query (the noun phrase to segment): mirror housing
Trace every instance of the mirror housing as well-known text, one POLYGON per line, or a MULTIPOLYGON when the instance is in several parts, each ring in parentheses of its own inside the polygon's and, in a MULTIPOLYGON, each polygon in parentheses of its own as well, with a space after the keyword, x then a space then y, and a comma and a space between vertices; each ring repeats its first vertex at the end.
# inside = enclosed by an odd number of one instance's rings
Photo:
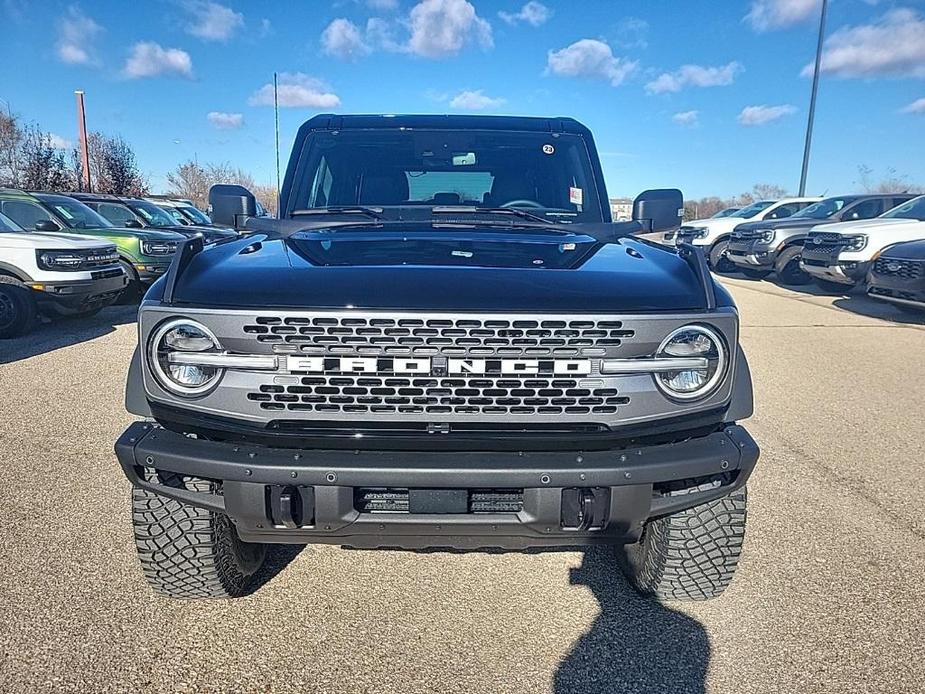
POLYGON ((633 205, 633 221, 639 222, 643 228, 642 233, 667 231, 679 227, 684 214, 683 195, 679 189, 653 189, 645 191, 635 198, 633 205))
POLYGON ((246 219, 257 215, 256 197, 248 189, 240 185, 226 184, 217 184, 210 187, 209 196, 210 215, 214 224, 229 226, 237 230, 244 229, 246 219))
POLYGON ((124 222, 124 228, 139 229, 143 228, 143 225, 138 220, 134 219, 129 219, 124 222))
POLYGON ((45 220, 40 220, 35 223, 34 228, 36 231, 47 232, 53 232, 60 231, 61 227, 57 223, 52 220, 48 219, 43 219, 45 220))

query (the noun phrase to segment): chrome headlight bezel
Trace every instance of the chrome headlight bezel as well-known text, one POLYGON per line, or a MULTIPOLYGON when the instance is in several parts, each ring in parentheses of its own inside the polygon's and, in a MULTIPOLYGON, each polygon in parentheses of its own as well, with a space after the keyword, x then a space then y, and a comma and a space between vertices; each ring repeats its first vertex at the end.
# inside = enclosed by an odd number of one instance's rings
POLYGON ((142 239, 140 243, 140 249, 143 255, 155 257, 166 257, 174 255, 178 247, 178 243, 173 241, 162 241, 158 240, 142 239))
POLYGON ((845 251, 854 252, 861 251, 867 246, 869 238, 867 234, 857 234, 857 235, 846 237, 846 244, 844 248, 845 251))
MULTIPOLYGON (((158 385, 172 394, 184 397, 200 397, 209 393, 217 387, 226 369, 218 367, 198 367, 209 369, 213 372, 209 380, 198 386, 186 386, 174 379, 167 370, 162 360, 162 351, 165 355, 170 352, 170 348, 160 349, 169 332, 181 326, 189 326, 202 333, 212 341, 212 351, 221 352, 221 344, 213 332, 203 324, 193 319, 177 317, 162 322, 152 333, 146 350, 148 365, 158 385)), ((202 353, 202 349, 195 352, 202 353)), ((172 350, 182 352, 183 350, 172 350)))
POLYGON ((688 324, 675 329, 664 338, 655 354, 656 357, 675 356, 665 351, 668 346, 679 334, 687 332, 695 332, 704 335, 715 345, 716 357, 711 360, 716 363, 705 384, 696 390, 688 392, 674 390, 665 383, 667 377, 678 372, 654 373, 653 377, 657 387, 665 396, 675 401, 688 402, 705 399, 714 393, 724 381, 730 361, 728 347, 720 332, 710 327, 700 324, 688 324))
POLYGON ((776 235, 776 230, 772 229, 759 229, 757 241, 762 244, 771 244, 774 242, 776 235))

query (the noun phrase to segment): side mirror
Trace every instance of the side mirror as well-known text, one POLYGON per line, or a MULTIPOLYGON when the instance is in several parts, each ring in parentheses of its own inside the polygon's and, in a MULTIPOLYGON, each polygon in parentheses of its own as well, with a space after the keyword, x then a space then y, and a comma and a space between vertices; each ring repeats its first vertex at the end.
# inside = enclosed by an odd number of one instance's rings
POLYGON ((124 227, 126 228, 139 229, 144 227, 138 220, 134 219, 129 219, 124 222, 124 227))
POLYGON ((257 216, 257 205, 255 196, 249 190, 242 186, 229 184, 218 184, 211 187, 209 193, 209 201, 210 213, 213 223, 232 227, 239 230, 244 228, 247 217, 257 216))
POLYGON ((683 217, 683 195, 679 189, 654 189, 645 191, 634 200, 633 207, 633 220, 643 225, 643 233, 664 231, 678 227, 683 217))
POLYGON ((34 228, 36 231, 47 232, 55 232, 60 230, 61 228, 57 223, 49 219, 43 219, 45 220, 40 220, 35 223, 34 228))

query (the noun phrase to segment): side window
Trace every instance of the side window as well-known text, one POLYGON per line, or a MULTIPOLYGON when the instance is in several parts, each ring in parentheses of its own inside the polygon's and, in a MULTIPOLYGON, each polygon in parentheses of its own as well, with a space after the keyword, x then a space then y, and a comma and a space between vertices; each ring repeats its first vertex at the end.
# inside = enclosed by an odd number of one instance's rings
POLYGON ((801 208, 800 203, 790 203, 792 204, 783 205, 776 208, 765 215, 763 219, 779 219, 789 217, 791 216, 801 208))
POLYGON ((907 202, 910 198, 906 197, 904 198, 893 198, 891 205, 888 209, 891 209, 907 202))
POLYGON ((316 173, 310 192, 307 208, 325 207, 331 204, 330 194, 333 181, 331 170, 325 157, 322 157, 318 167, 316 173))
POLYGON ((871 199, 860 202, 850 210, 844 217, 845 220, 862 219, 870 219, 879 215, 884 211, 883 206, 883 199, 871 199))
POLYGON ((129 209, 121 205, 109 203, 100 203, 96 210, 104 217, 117 226, 122 225, 127 221, 136 219, 134 215, 129 209))
POLYGON ((7 200, 0 203, 0 207, 3 213, 18 223, 19 225, 28 230, 34 229, 37 222, 43 220, 51 220, 52 216, 44 208, 37 204, 31 202, 16 200, 7 200))

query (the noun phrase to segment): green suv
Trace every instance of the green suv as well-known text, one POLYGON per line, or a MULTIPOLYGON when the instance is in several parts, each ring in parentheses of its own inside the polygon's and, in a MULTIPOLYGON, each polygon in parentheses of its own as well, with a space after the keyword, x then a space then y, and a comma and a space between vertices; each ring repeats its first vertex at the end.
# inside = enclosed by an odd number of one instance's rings
POLYGON ((118 249, 119 261, 129 280, 126 292, 134 295, 139 293, 165 273, 179 244, 186 238, 182 235, 174 232, 149 229, 137 229, 119 228, 82 203, 68 196, 46 193, 31 194, 14 190, 0 190, 0 211, 26 229, 46 232, 64 230, 74 233, 103 238, 112 241, 118 249))

